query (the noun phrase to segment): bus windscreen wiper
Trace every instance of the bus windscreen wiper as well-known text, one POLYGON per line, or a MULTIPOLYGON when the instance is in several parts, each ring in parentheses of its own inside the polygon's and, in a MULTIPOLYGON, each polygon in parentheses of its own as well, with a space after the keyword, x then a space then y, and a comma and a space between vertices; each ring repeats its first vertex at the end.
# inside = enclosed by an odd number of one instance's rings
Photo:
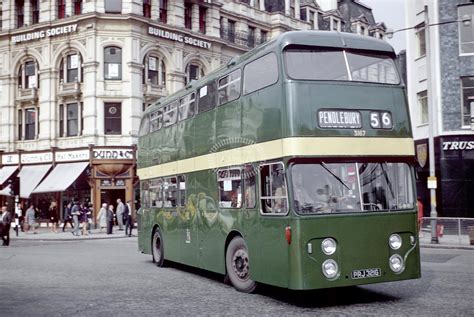
POLYGON ((326 163, 322 162, 321 163, 322 167, 334 177, 345 187, 349 190, 351 190, 351 188, 345 184, 343 180, 335 174, 327 167, 326 163))

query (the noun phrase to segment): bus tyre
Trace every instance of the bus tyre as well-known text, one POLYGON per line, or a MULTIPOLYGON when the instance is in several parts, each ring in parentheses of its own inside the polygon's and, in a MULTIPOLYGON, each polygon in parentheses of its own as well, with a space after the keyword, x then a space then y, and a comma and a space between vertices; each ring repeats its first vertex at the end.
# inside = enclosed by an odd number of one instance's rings
POLYGON ((256 287, 256 283, 250 279, 249 263, 249 259, 248 250, 245 241, 240 237, 236 237, 231 240, 228 246, 226 253, 226 269, 228 278, 233 286, 239 291, 246 293, 250 293, 254 291, 256 287))
POLYGON ((159 229, 156 229, 153 235, 152 242, 152 252, 153 262, 159 267, 163 267, 164 263, 164 256, 163 241, 161 233, 159 229))

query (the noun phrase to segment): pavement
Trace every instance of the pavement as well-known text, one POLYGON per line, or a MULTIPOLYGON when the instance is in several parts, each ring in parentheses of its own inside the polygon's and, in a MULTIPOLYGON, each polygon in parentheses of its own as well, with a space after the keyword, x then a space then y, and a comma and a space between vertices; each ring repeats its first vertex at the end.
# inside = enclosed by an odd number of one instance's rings
MULTIPOLYGON (((64 233, 60 228, 56 234, 56 232, 52 232, 50 226, 49 228, 42 224, 43 225, 36 230, 36 234, 30 232, 26 233, 20 231, 17 237, 13 225, 10 234, 10 240, 31 240, 54 241, 94 240, 95 239, 108 239, 131 238, 136 237, 137 231, 136 226, 134 227, 132 237, 125 236, 125 231, 119 231, 117 226, 113 227, 113 234, 106 234, 106 230, 94 229, 87 235, 74 236, 70 227, 67 228, 64 233)), ((423 248, 457 249, 474 250, 474 245, 470 244, 469 235, 464 235, 460 236, 454 235, 444 235, 438 238, 438 243, 436 244, 431 243, 431 234, 425 230, 419 235, 420 245, 423 248)))

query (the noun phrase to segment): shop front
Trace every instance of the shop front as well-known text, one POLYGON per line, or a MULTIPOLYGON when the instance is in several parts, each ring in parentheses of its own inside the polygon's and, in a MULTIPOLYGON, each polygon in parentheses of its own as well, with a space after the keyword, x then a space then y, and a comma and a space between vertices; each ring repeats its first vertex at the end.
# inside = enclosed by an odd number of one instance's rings
MULTIPOLYGON (((450 136, 435 137, 435 161, 437 181, 437 211, 439 217, 463 217, 474 218, 474 194, 474 153, 474 135, 454 135, 450 136)), ((428 140, 420 140, 416 142, 416 149, 418 165, 417 169, 418 173, 417 186, 419 196, 421 196, 424 207, 424 216, 429 218, 430 210, 430 194, 427 188, 427 180, 429 173, 428 140)))

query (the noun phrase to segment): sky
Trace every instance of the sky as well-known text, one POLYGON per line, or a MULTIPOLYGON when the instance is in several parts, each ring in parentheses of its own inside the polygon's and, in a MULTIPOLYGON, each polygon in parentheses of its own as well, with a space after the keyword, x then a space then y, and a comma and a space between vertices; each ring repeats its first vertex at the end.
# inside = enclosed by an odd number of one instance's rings
MULTIPOLYGON (((396 30, 400 29, 405 28, 405 0, 359 0, 363 3, 371 7, 376 22, 384 22, 388 30, 389 29, 396 30)), ((392 39, 387 41, 395 48, 395 50, 397 53, 406 48, 406 39, 405 32, 399 32, 395 33, 392 39)))

